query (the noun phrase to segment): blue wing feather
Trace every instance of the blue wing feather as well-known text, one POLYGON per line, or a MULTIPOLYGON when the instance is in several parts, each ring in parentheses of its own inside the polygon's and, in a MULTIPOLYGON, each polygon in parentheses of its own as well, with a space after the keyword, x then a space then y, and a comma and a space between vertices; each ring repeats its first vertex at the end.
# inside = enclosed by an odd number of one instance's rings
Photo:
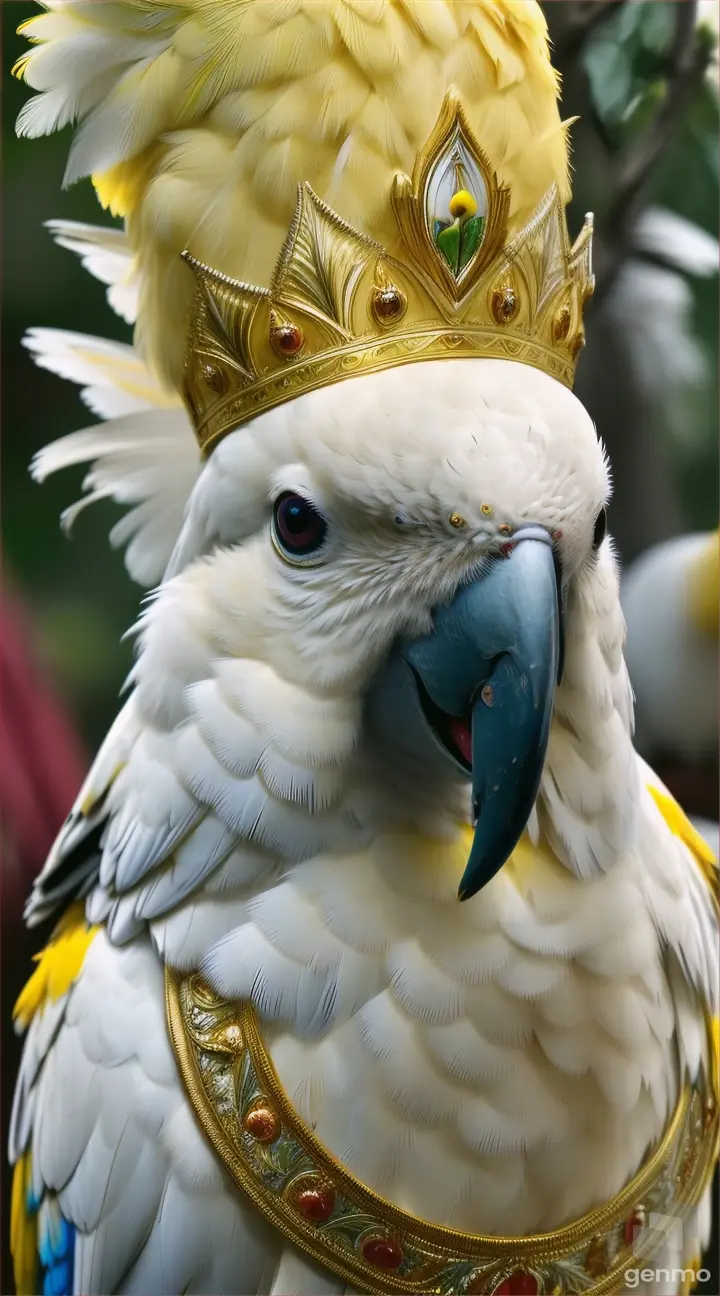
MULTIPOLYGON (((38 1244, 39 1256, 43 1271, 43 1296, 72 1296, 73 1290, 74 1267, 75 1227, 61 1216, 56 1215, 52 1225, 47 1224, 39 1231, 38 1244)), ((45 1220, 49 1220, 50 1214, 46 1213, 45 1220)))

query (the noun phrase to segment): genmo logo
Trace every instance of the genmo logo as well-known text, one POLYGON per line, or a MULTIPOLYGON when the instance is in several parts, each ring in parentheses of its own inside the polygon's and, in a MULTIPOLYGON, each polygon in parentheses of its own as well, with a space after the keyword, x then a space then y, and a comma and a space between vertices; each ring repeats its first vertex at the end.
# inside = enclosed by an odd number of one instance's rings
POLYGON ((651 1212, 643 1223, 634 1232, 632 1241, 638 1266, 624 1270, 625 1290, 632 1291, 647 1284, 657 1284, 662 1292, 690 1292, 698 1284, 708 1282, 712 1276, 709 1269, 695 1266, 700 1264, 701 1247, 699 1238, 688 1237, 682 1221, 675 1217, 651 1212), (692 1259, 689 1267, 671 1267, 666 1261, 692 1259), (647 1262, 652 1258, 666 1260, 665 1266, 653 1267, 647 1262))
POLYGON ((672 1284, 675 1290, 690 1290, 698 1283, 708 1282, 711 1276, 709 1269, 701 1268, 697 1270, 690 1268, 677 1269, 659 1268, 643 1268, 625 1270, 624 1277, 628 1289, 632 1290, 638 1287, 640 1283, 662 1282, 672 1284))

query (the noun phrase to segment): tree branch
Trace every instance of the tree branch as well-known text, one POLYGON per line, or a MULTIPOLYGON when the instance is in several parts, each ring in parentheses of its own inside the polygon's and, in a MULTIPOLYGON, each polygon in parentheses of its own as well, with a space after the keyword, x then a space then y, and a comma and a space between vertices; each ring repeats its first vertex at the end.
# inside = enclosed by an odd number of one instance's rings
POLYGON ((648 129, 619 161, 613 186, 615 194, 604 223, 604 233, 608 244, 613 246, 612 262, 606 266, 599 293, 600 298, 607 295, 627 254, 640 199, 657 164, 670 143, 688 104, 701 84, 709 63, 709 52, 706 43, 697 40, 695 27, 697 0, 682 0, 676 7, 676 22, 674 39, 668 62, 666 92, 648 129))
POLYGON ((676 31, 668 67, 667 92, 651 125, 620 165, 617 187, 617 195, 610 218, 612 223, 621 224, 658 160, 664 151, 690 97, 700 83, 708 65, 707 49, 695 39, 696 0, 684 0, 677 7, 676 31))
POLYGON ((569 17, 565 25, 561 38, 554 42, 555 62, 563 62, 576 56, 592 32, 612 15, 622 4, 624 0, 578 0, 569 9, 569 17))

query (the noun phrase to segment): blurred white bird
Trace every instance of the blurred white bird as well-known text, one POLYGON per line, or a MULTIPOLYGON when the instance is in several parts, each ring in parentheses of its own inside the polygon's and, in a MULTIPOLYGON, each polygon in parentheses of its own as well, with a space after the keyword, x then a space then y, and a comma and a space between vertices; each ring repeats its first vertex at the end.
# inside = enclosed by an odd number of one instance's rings
POLYGON ((694 296, 689 279, 716 277, 720 263, 720 245, 717 239, 690 221, 664 208, 651 207, 642 214, 633 232, 633 255, 627 259, 603 307, 629 358, 644 408, 650 411, 670 435, 680 442, 692 440, 694 421, 687 418, 687 393, 708 381, 713 360, 696 335, 693 322, 694 296))
MULTIPOLYGON (((621 585, 621 598, 627 626, 626 659, 635 696, 636 743, 640 751, 653 760, 683 767, 687 772, 686 784, 703 779, 705 768, 709 766, 709 779, 716 791, 719 738, 718 667, 720 602, 720 540, 717 532, 680 536, 651 548, 630 566, 621 585)), ((694 825, 717 855, 719 829, 717 822, 700 815, 692 815, 694 825)))
POLYGON ((707 72, 707 81, 712 87, 716 94, 720 93, 720 71, 718 42, 720 38, 720 3, 716 0, 698 0, 696 22, 698 27, 706 29, 710 38, 713 42, 713 54, 707 72))
POLYGON ((641 750, 658 755, 671 755, 689 763, 706 761, 718 754, 718 624, 720 601, 718 571, 720 557, 718 532, 680 536, 653 547, 630 566, 622 582, 621 595, 627 626, 626 658, 635 695, 636 740, 641 750))

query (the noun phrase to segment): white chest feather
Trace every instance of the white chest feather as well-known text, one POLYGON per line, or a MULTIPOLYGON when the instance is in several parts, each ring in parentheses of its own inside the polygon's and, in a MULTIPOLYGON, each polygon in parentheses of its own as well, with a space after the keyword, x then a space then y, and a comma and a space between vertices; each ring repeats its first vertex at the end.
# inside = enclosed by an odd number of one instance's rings
POLYGON ((472 1232, 518 1234, 554 1227, 617 1192, 637 1168, 649 1143, 661 1133, 675 1095, 674 1010, 660 960, 657 937, 631 862, 623 873, 580 884, 542 850, 523 842, 501 874, 472 902, 460 905, 455 890, 462 870, 463 838, 453 847, 417 838, 386 837, 357 858, 320 858, 294 869, 286 881, 249 904, 245 923, 215 944, 203 967, 217 990, 251 997, 265 1020, 264 1032, 282 1082, 291 1099, 324 1144, 362 1181, 400 1206, 427 1219, 472 1232))

